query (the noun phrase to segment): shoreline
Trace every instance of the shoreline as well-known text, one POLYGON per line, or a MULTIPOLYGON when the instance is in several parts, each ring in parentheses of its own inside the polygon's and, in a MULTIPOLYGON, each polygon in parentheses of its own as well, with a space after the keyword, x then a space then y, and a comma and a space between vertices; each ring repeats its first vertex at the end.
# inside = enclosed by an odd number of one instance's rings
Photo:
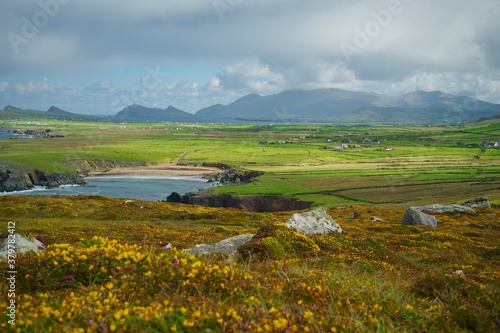
POLYGON ((86 175, 85 178, 90 177, 100 177, 121 176, 125 177, 130 176, 161 177, 200 177, 206 174, 221 172, 218 168, 208 167, 202 167, 188 166, 165 164, 158 164, 160 165, 155 165, 135 167, 121 167, 115 168, 102 172, 91 172, 86 175))

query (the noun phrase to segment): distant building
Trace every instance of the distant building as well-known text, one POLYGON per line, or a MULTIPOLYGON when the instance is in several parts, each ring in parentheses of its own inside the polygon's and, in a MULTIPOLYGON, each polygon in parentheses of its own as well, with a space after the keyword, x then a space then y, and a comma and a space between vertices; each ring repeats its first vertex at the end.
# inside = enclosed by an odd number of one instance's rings
POLYGON ((482 142, 482 146, 493 148, 500 148, 500 142, 482 142))

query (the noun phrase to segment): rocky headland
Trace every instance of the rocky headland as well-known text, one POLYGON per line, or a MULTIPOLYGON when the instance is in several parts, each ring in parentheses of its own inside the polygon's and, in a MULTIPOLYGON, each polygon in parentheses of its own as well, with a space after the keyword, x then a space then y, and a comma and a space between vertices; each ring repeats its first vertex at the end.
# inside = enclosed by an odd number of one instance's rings
POLYGON ((249 212, 265 212, 288 211, 309 209, 313 203, 308 201, 303 201, 293 198, 281 195, 265 195, 243 196, 237 196, 229 194, 210 194, 203 191, 197 191, 199 192, 188 193, 185 195, 181 195, 175 192, 168 196, 166 201, 172 203, 179 203, 209 207, 234 208, 239 208, 249 212))
POLYGON ((53 188, 70 184, 81 185, 86 183, 82 176, 75 174, 49 173, 33 168, 17 164, 4 162, 0 162, 0 192, 8 192, 26 190, 31 189, 37 186, 41 186, 49 188, 53 188))

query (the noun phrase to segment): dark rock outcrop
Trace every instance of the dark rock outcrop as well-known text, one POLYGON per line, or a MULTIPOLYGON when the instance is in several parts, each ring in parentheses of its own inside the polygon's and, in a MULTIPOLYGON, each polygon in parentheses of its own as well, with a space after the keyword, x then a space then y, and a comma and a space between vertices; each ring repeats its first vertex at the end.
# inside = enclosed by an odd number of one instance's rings
POLYGON ((168 196, 166 201, 172 203, 181 203, 183 202, 183 198, 182 197, 179 193, 175 192, 173 192, 168 196))
POLYGON ((210 207, 221 207, 226 208, 230 207, 243 209, 249 212, 267 212, 284 211, 310 209, 312 202, 302 201, 297 199, 279 195, 248 196, 242 197, 235 196, 228 194, 209 194, 202 192, 189 193, 181 197, 183 199, 179 201, 178 194, 174 192, 167 197, 167 202, 172 202, 210 207))
POLYGON ((485 197, 480 197, 476 198, 470 199, 461 204, 463 206, 469 207, 472 208, 491 208, 491 206, 487 198, 485 197))
POLYGON ((211 174, 205 175, 204 177, 209 183, 212 182, 219 183, 223 185, 229 185, 245 183, 251 182, 255 178, 260 176, 265 173, 258 171, 241 171, 233 169, 226 169, 226 170, 219 172, 211 174))
POLYGON ((46 173, 42 171, 24 166, 15 164, 2 162, 0 165, 0 192, 10 192, 30 189, 36 186, 41 186, 49 188, 54 188, 62 185, 75 184, 86 184, 85 180, 80 175, 74 174, 46 173))

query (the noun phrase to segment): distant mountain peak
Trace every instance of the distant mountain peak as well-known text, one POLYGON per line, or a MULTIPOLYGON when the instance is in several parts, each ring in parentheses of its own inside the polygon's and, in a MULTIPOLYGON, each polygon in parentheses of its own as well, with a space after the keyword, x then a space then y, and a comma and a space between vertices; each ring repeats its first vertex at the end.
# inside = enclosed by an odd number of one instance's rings
POLYGON ((114 118, 122 120, 152 121, 192 121, 193 115, 191 114, 176 108, 173 106, 169 106, 165 109, 148 107, 136 104, 134 104, 126 107, 115 115, 114 118))
POLYGON ((51 113, 60 112, 67 112, 57 107, 52 105, 52 106, 46 111, 51 113))
POLYGON ((447 94, 441 91, 432 91, 428 92, 419 90, 400 96, 391 96, 370 92, 354 91, 332 88, 309 90, 286 90, 275 94, 262 96, 255 93, 246 95, 227 105, 217 104, 201 109, 193 115, 169 105, 165 110, 144 107, 139 105, 132 108, 126 108, 117 114, 114 118, 121 119, 160 121, 197 121, 250 122, 276 122, 281 123, 294 122, 364 124, 385 123, 398 123, 411 124, 451 122, 457 119, 463 122, 500 114, 500 105, 489 103, 474 99, 474 107, 472 111, 469 104, 464 102, 464 97, 447 94), (466 114, 459 113, 468 110, 466 114))

